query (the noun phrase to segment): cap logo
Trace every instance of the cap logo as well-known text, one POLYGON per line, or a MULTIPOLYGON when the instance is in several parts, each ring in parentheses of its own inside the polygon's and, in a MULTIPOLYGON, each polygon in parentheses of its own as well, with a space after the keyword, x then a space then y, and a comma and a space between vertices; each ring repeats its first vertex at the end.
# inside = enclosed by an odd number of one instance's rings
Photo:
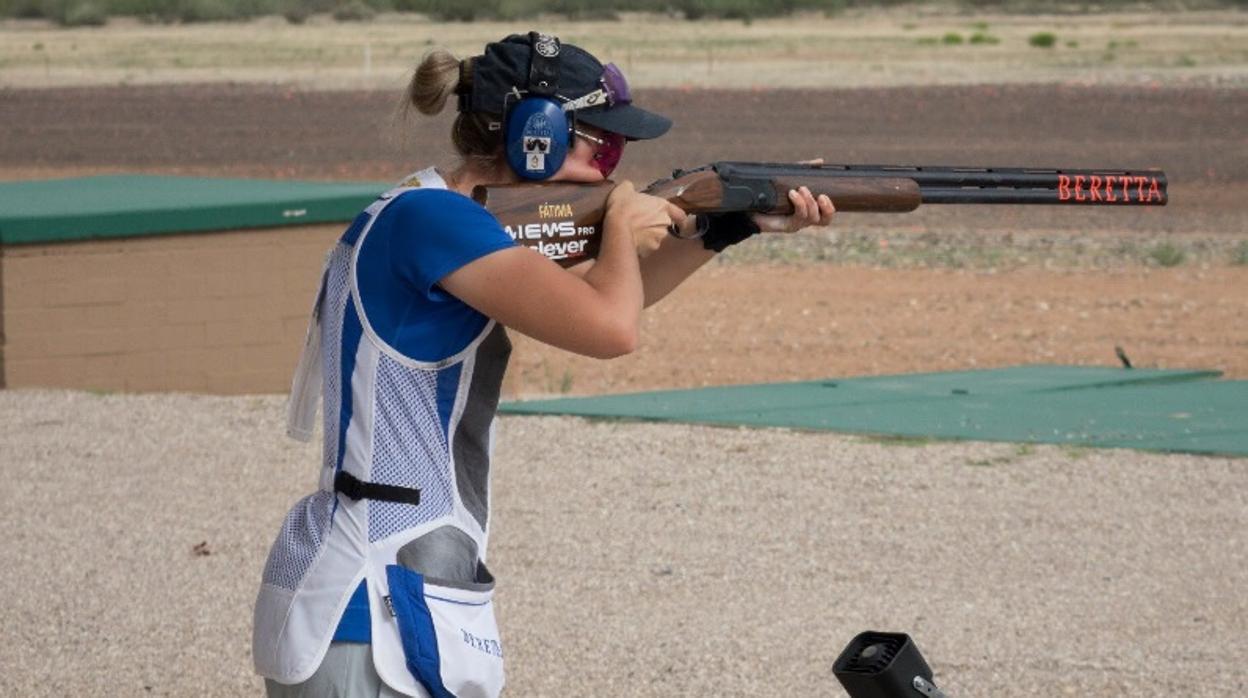
POLYGON ((548 58, 553 58, 559 55, 560 49, 558 42, 553 36, 543 34, 539 34, 536 42, 534 45, 534 50, 543 57, 548 58))
POLYGON ((565 111, 572 111, 590 108, 604 104, 610 104, 610 99, 609 94, 604 90, 600 89, 576 99, 565 102, 560 107, 565 111))

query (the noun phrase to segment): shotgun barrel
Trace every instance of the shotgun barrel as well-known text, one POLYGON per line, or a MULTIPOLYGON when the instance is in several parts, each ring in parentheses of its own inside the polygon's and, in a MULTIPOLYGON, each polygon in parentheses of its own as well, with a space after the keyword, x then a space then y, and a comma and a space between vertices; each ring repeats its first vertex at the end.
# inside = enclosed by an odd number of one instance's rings
POLYGON ((671 182, 696 172, 713 171, 729 187, 770 177, 789 181, 800 181, 814 192, 819 189, 818 180, 832 178, 909 179, 919 186, 920 204, 1038 204, 1083 205, 1165 205, 1168 199, 1166 175, 1159 170, 946 167, 942 166, 856 165, 804 165, 723 161, 693 170, 675 172, 671 182))

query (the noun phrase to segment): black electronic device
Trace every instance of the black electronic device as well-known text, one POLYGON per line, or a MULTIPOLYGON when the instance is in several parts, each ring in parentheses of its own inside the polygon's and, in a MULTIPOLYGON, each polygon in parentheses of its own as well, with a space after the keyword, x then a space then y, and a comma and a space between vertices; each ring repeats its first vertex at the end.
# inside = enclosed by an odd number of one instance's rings
POLYGON ((855 637, 840 654, 833 666, 834 673, 851 698, 950 698, 934 684, 932 671, 909 636, 903 633, 866 631, 855 637))

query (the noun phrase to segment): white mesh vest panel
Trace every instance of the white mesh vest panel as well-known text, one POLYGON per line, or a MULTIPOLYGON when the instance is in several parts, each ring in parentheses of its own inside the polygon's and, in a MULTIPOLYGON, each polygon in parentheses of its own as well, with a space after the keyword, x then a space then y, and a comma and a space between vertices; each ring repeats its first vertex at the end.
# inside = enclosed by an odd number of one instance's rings
MULTIPOLYGON (((321 342, 307 345, 320 357, 304 357, 300 364, 305 380, 319 367, 322 387, 323 453, 319 491, 298 501, 287 517, 267 560, 255 612, 253 650, 256 672, 286 684, 306 680, 320 665, 349 598, 361 580, 367 576, 373 627, 373 651, 378 673, 391 688, 409 695, 426 695, 404 665, 397 632, 381 599, 386 593, 385 565, 394 564, 398 548, 434 528, 451 525, 472 537, 483 561, 488 537, 488 450, 475 445, 488 442, 509 345, 501 328, 491 320, 469 345, 454 356, 432 363, 417 361, 388 346, 372 332, 355 284, 355 266, 359 251, 377 215, 399 195, 415 187, 446 187, 434 171, 425 169, 366 208, 367 219, 354 241, 340 241, 329 255, 312 329, 321 342), (364 481, 421 489, 420 505, 350 499, 332 492, 333 476, 339 468, 364 481), (444 428, 437 406, 439 383, 455 397, 444 428), (351 409, 344 430, 344 399, 351 409), (344 381, 344 365, 352 368, 344 381)), ((292 391, 291 432, 301 431, 295 421, 308 418, 309 405, 293 404, 316 391, 292 391)))

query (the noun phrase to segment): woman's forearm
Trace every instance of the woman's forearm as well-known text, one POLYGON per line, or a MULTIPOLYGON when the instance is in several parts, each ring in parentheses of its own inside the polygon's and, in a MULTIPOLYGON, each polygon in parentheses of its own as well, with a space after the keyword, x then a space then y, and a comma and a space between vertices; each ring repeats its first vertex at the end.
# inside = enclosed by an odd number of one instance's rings
POLYGON ((634 319, 638 324, 643 296, 642 280, 638 273, 639 263, 630 230, 616 229, 617 224, 608 223, 609 228, 604 231, 601 247, 597 261, 582 277, 619 311, 634 319))

